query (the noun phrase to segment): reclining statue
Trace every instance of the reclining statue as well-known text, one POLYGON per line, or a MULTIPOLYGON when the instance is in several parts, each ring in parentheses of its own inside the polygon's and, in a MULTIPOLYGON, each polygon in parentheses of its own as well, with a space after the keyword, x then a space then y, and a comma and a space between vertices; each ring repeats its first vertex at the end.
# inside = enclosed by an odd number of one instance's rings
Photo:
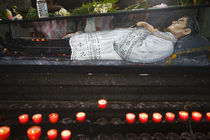
POLYGON ((167 32, 163 32, 159 31, 149 24, 145 22, 140 22, 136 23, 136 28, 129 28, 117 29, 106 31, 101 31, 89 33, 85 33, 73 35, 69 40, 69 44, 72 52, 71 56, 71 60, 123 60, 133 62, 147 63, 151 63, 156 62, 162 60, 171 55, 174 51, 174 47, 177 41, 178 40, 188 35, 198 34, 199 30, 198 23, 194 20, 188 17, 183 17, 175 21, 173 21, 171 25, 167 28, 167 32))

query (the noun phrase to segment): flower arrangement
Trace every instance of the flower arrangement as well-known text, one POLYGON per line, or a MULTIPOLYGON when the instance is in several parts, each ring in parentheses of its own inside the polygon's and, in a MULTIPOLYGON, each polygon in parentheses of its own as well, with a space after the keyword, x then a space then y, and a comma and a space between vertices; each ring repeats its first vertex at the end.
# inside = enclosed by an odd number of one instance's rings
MULTIPOLYGON (((120 0, 94 0, 91 2, 82 4, 81 7, 70 10, 69 11, 63 8, 62 8, 58 11, 53 13, 49 13, 49 17, 69 16, 73 15, 90 14, 98 14, 112 12, 117 12, 119 8, 114 5, 120 0)), ((18 6, 14 6, 10 9, 6 9, 2 11, 0 11, 0 19, 6 20, 10 19, 11 20, 20 19, 18 20, 25 19, 38 19, 38 14, 37 9, 30 7, 27 12, 28 13, 21 13, 20 9, 19 11, 17 7, 18 6), (16 16, 13 16, 14 15, 16 16)), ((142 0, 142 2, 134 5, 132 5, 126 9, 124 10, 129 10, 139 8, 148 8, 148 5, 147 0, 142 0)))
POLYGON ((23 19, 22 15, 21 15, 19 10, 18 9, 16 5, 15 5, 10 9, 6 9, 1 11, 0 14, 0 18, 6 20, 22 20, 23 19))
POLYGON ((104 4, 94 4, 93 7, 94 7, 94 11, 92 12, 97 13, 106 13, 112 9, 112 3, 108 3, 104 4))
POLYGON ((94 14, 101 13, 114 12, 118 11, 116 7, 113 5, 119 1, 117 0, 104 0, 102 1, 92 1, 94 2, 84 4, 84 2, 80 8, 76 8, 71 11, 71 12, 73 15, 86 14, 94 14))
POLYGON ((38 19, 38 13, 36 9, 32 7, 30 7, 27 13, 24 17, 24 19, 38 19))
POLYGON ((59 16, 70 16, 70 11, 69 13, 66 9, 62 8, 58 11, 54 13, 56 14, 54 15, 59 16))
POLYGON ((147 0, 143 0, 139 3, 131 5, 124 9, 126 10, 139 9, 139 8, 148 9, 149 7, 148 1, 147 0))

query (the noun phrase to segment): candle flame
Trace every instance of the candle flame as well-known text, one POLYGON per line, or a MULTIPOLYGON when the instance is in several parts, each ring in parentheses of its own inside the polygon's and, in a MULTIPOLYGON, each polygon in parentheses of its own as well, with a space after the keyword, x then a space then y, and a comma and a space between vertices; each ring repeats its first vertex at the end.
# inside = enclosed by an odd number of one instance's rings
POLYGON ((127 116, 129 118, 135 118, 135 115, 131 113, 128 113, 127 116))
POLYGON ((69 136, 71 134, 69 130, 64 130, 62 133, 63 136, 69 136))
POLYGON ((77 113, 78 118, 79 117, 82 117, 86 115, 84 112, 81 112, 77 113))
POLYGON ((102 100, 99 100, 99 104, 106 104, 108 102, 104 99, 100 99, 102 100))
POLYGON ((149 116, 145 113, 141 113, 140 116, 141 118, 145 118, 149 116))

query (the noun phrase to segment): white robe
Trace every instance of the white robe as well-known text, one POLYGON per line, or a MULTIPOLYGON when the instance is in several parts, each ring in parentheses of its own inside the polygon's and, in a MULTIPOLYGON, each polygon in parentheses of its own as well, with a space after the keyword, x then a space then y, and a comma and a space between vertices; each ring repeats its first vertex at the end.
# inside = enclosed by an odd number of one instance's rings
POLYGON ((170 33, 157 32, 153 34, 155 35, 149 33, 146 29, 142 28, 128 28, 124 29, 118 29, 106 31, 102 31, 89 33, 85 33, 73 36, 70 38, 69 42, 72 52, 71 59, 74 60, 124 60, 134 62, 150 63, 158 61, 165 58, 165 57, 170 56, 173 52, 173 47, 176 40, 174 36, 170 33), (157 37, 156 34, 160 35, 163 37, 157 37), (164 39, 165 37, 172 40, 164 39))

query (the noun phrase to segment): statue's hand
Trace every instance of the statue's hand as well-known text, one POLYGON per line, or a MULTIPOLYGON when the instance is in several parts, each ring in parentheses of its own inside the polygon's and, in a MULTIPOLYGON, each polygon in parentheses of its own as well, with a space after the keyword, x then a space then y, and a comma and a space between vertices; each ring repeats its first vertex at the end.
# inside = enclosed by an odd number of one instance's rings
POLYGON ((159 30, 156 29, 151 25, 146 22, 143 22, 141 21, 135 24, 137 25, 135 26, 139 27, 143 27, 147 29, 150 33, 152 33, 159 30))
POLYGON ((148 23, 141 21, 139 22, 137 22, 136 25, 138 27, 145 27, 146 23, 147 25, 148 23))

